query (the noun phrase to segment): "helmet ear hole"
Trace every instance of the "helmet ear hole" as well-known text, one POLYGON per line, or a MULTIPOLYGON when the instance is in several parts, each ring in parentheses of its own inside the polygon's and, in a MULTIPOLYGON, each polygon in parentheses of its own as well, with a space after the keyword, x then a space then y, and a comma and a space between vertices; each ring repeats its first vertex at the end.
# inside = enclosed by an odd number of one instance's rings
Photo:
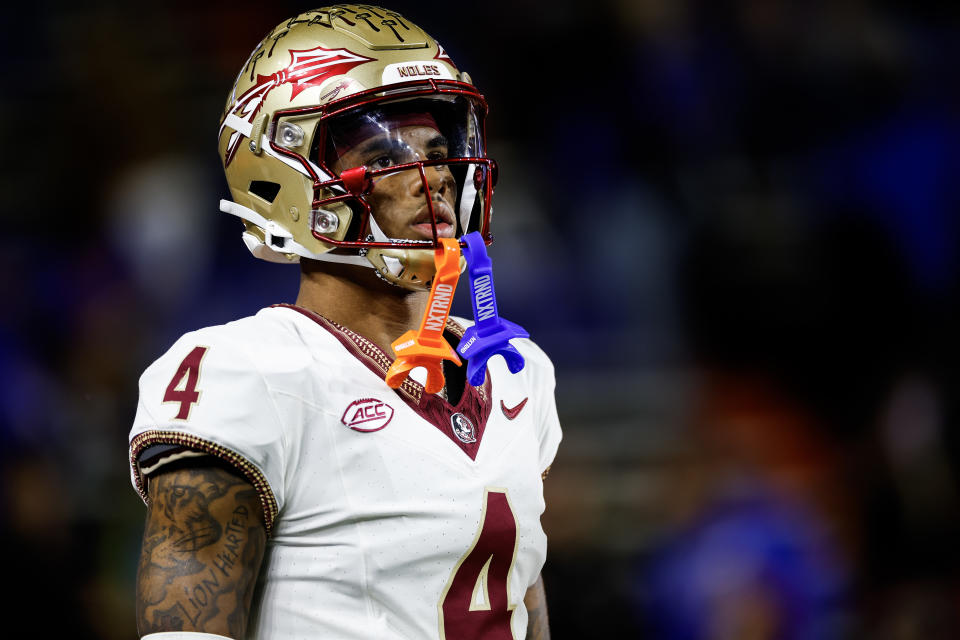
POLYGON ((265 201, 272 204, 279 192, 280 188, 280 184, 267 181, 261 181, 257 180, 250 183, 248 190, 249 194, 256 196, 265 201))

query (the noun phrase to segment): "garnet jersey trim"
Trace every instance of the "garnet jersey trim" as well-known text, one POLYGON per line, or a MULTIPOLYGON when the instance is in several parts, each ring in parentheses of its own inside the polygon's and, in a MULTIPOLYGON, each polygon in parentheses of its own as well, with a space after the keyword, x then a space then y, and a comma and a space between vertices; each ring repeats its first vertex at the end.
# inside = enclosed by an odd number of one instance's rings
POLYGON ((192 435, 176 431, 150 430, 137 435, 131 443, 130 450, 131 467, 134 471, 135 487, 144 502, 149 505, 144 476, 138 463, 141 453, 150 447, 159 444, 169 444, 182 446, 220 458, 242 473, 257 492, 263 511, 266 533, 269 538, 272 533, 273 524, 278 512, 277 501, 263 473, 254 465, 241 455, 225 447, 192 435))
MULTIPOLYGON (((427 393, 422 385, 408 377, 395 392, 416 413, 439 430, 474 461, 481 445, 483 433, 492 407, 492 386, 490 375, 486 375, 483 386, 474 387, 466 383, 464 392, 455 406, 439 395, 427 393), (451 427, 451 417, 458 412, 467 417, 476 429, 476 441, 464 442, 457 438, 451 427)), ((371 341, 363 336, 308 309, 288 304, 272 305, 295 311, 312 320, 332 334, 345 348, 383 380, 393 360, 371 341)), ((444 329, 458 339, 463 337, 464 328, 449 318, 444 329)))

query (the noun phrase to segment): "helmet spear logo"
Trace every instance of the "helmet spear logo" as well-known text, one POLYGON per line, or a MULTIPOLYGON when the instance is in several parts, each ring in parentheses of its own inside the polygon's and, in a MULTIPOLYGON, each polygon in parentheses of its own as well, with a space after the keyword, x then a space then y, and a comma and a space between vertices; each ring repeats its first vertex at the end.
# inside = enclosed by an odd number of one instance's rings
MULTIPOLYGON (((353 68, 374 59, 353 53, 345 49, 327 49, 321 46, 308 50, 290 50, 291 60, 289 65, 273 74, 265 76, 257 73, 257 82, 237 99, 229 113, 250 124, 261 108, 268 94, 277 87, 286 84, 291 84, 291 101, 308 88, 318 87, 331 77, 347 73, 353 68)), ((229 164, 236 152, 242 136, 240 131, 234 131, 228 145, 225 164, 229 164)), ((226 117, 220 128, 220 136, 227 125, 226 117)))

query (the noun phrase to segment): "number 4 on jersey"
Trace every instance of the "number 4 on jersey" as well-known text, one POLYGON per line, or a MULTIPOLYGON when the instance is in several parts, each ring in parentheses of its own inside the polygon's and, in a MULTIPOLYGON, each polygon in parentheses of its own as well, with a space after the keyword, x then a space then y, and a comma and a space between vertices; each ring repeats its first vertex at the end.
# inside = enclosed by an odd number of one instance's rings
POLYGON ((472 546, 461 560, 450 579, 440 601, 440 637, 446 640, 513 640, 511 622, 514 608, 509 599, 509 577, 515 559, 517 539, 517 522, 505 490, 487 489, 484 498, 484 508, 480 529, 472 546))
POLYGON ((193 405, 199 401, 200 392, 197 388, 201 362, 207 351, 207 347, 197 346, 184 358, 166 389, 163 399, 163 403, 174 402, 180 403, 179 413, 173 419, 182 420, 187 420, 193 405))

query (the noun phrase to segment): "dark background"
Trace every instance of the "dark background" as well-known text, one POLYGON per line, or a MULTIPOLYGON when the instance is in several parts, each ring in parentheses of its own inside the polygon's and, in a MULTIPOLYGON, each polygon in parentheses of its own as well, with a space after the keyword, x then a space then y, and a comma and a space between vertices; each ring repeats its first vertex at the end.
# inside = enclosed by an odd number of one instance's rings
MULTIPOLYGON (((490 99, 489 146, 501 165, 492 248, 501 314, 525 326, 556 362, 564 441, 547 484, 549 557, 545 570, 554 638, 630 637, 675 639, 849 638, 896 639, 960 637, 958 439, 957 323, 960 126, 957 74, 960 11, 947 3, 838 0, 598 0, 588 3, 491 0, 442 6, 402 0, 389 5, 433 34, 490 99)), ((217 212, 226 188, 215 149, 218 118, 234 76, 260 38, 276 23, 312 5, 242 2, 100 3, 26 2, 4 18, 0 100, 0 378, 0 520, 8 588, 3 628, 35 637, 134 638, 133 585, 144 511, 127 478, 126 435, 133 418, 139 373, 184 331, 226 321, 296 297, 297 269, 255 261, 241 244, 239 222, 217 212)))

